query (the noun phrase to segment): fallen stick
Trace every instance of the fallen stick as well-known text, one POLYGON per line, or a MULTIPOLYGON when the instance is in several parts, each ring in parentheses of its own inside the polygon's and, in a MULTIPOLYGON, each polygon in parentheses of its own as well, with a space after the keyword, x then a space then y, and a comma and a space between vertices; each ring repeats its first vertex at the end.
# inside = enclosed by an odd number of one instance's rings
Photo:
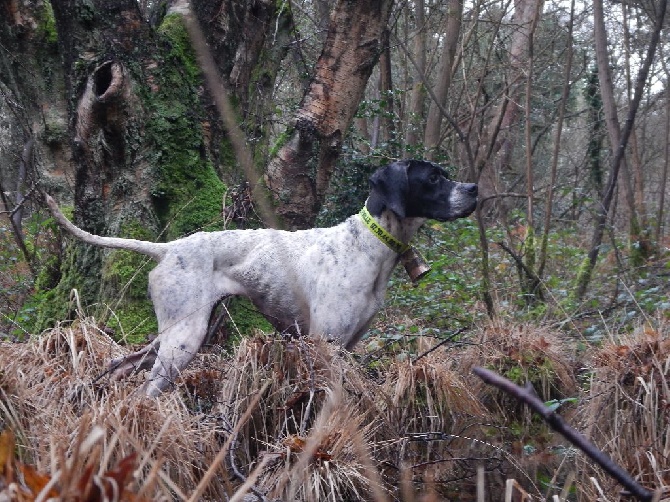
POLYGON ((538 414, 556 431, 581 450, 621 484, 634 496, 640 500, 647 502, 652 501, 654 493, 648 490, 635 481, 632 476, 617 464, 605 453, 599 449, 583 435, 564 421, 560 415, 553 411, 540 400, 530 384, 525 387, 520 387, 509 380, 490 370, 480 367, 475 367, 472 371, 486 383, 494 386, 509 394, 527 405, 538 414))

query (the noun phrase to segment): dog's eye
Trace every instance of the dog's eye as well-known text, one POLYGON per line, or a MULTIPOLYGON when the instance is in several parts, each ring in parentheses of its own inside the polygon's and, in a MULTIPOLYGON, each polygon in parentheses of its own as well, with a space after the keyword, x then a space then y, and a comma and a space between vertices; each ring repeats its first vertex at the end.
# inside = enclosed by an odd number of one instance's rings
POLYGON ((440 175, 436 173, 434 173, 430 175, 428 179, 429 183, 434 184, 438 183, 440 179, 440 175))

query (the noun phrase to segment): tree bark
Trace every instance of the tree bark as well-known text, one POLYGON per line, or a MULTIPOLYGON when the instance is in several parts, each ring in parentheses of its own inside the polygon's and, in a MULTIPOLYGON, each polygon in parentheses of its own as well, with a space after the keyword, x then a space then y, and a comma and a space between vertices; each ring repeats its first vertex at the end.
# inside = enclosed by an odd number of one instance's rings
MULTIPOLYGON (((247 137, 251 139, 248 143, 258 164, 265 162, 270 134, 269 118, 274 107, 273 98, 274 87, 279 69, 289 50, 292 32, 295 28, 289 3, 280 3, 264 0, 253 0, 246 2, 230 0, 192 0, 193 10, 206 40, 223 83, 234 101, 238 120, 247 137)), ((222 173, 230 168, 235 159, 229 152, 219 152, 214 160, 222 173)), ((226 138, 225 130, 215 128, 212 132, 212 141, 214 146, 226 138)), ((258 180, 246 180, 254 183, 258 180)))
POLYGON ((559 104, 558 114, 551 162, 549 187, 545 204, 545 213, 538 265, 538 270, 537 275, 541 280, 544 275, 544 271, 547 260, 547 252, 553 209, 553 205, 559 158, 564 119, 568 101, 570 97, 572 65, 574 52, 573 47, 573 31, 575 15, 575 0, 571 0, 570 15, 568 26, 567 47, 566 45, 567 56, 561 100, 559 104))
MULTIPOLYGON (((215 119, 206 116, 198 91, 202 83, 179 15, 168 16, 154 29, 143 17, 135 0, 57 0, 53 5, 59 48, 63 64, 64 98, 68 108, 67 132, 73 168, 74 218, 79 226, 91 232, 152 240, 176 238, 215 220, 220 211, 223 187, 209 160, 203 125, 215 119)), ((71 289, 77 288, 82 305, 94 304, 100 306, 90 311, 102 323, 113 310, 112 327, 119 335, 132 327, 138 338, 156 331, 155 320, 146 292, 147 275, 150 267, 142 257, 117 251, 107 252, 73 241, 65 250, 58 284, 45 297, 35 329, 42 329, 55 319, 67 318, 65 308, 71 289)))
MULTIPOLYGON (((660 193, 654 235, 654 239, 659 247, 664 239, 664 231, 665 227, 664 222, 666 191, 668 176, 670 169, 670 99, 666 99, 666 106, 665 110, 666 116, 664 134, 665 140, 665 146, 663 150, 663 163, 659 191, 660 193)), ((670 96, 670 69, 665 61, 663 52, 661 52, 661 60, 663 69, 666 76, 666 84, 665 88, 666 96, 670 96)))
MULTIPOLYGON (((638 73, 634 90, 633 99, 630 104, 625 125, 618 142, 613 144, 614 152, 612 159, 608 181, 602 201, 597 206, 597 212, 594 230, 592 236, 590 249, 578 273, 574 297, 580 301, 585 295, 597 261, 608 216, 614 195, 620 167, 624 157, 627 143, 631 133, 650 67, 651 67, 659 40, 667 7, 666 0, 660 0, 656 19, 647 53, 638 73)), ((594 22, 594 34, 601 90, 605 87, 611 90, 612 86, 607 49, 607 43, 602 0, 593 0, 594 22)))
POLYGON ((454 69, 454 63, 461 29, 463 10, 463 0, 448 0, 447 7, 447 16, 444 31, 445 35, 434 92, 438 102, 431 102, 428 113, 424 135, 424 146, 426 150, 426 159, 435 160, 436 156, 436 149, 440 146, 441 128, 443 115, 438 104, 445 108, 454 69))
POLYGON ((391 53, 389 45, 389 29, 384 29, 382 33, 382 50, 379 61, 379 72, 380 76, 379 81, 380 105, 380 138, 382 143, 386 145, 385 149, 393 158, 398 154, 397 150, 395 124, 395 102, 392 74, 392 70, 391 53))
POLYGON ((520 113, 520 98, 523 87, 529 42, 534 33, 537 17, 541 15, 543 7, 543 0, 514 0, 514 16, 513 21, 516 28, 513 33, 509 53, 509 63, 510 69, 506 95, 500 105, 496 117, 488 127, 493 130, 487 136, 495 139, 490 152, 496 154, 495 161, 484 163, 480 178, 480 197, 486 198, 503 191, 501 174, 512 171, 512 157, 517 138, 514 132, 514 125, 518 122, 520 113))
MULTIPOLYGON (((607 36, 606 30, 604 26, 604 15, 594 4, 594 33, 598 74, 605 122, 612 151, 615 152, 621 141, 621 129, 618 114, 610 63, 607 36), (603 20, 599 21, 595 16, 603 16, 603 20)), ((626 161, 625 155, 621 160, 620 170, 622 171, 622 190, 627 208, 631 232, 638 228, 638 220, 634 200, 632 184, 626 161)), ((618 179, 619 168, 617 168, 617 180, 613 181, 616 185, 618 179)))
POLYGON ((412 87, 407 115, 407 131, 405 137, 405 157, 412 157, 416 155, 414 152, 420 150, 419 139, 419 132, 424 126, 423 122, 424 116, 423 109, 426 96, 424 81, 426 77, 426 43, 425 20, 425 11, 424 0, 417 0, 414 4, 414 27, 412 36, 414 43, 412 48, 414 65, 412 65, 412 87))
MULTIPOLYGON (((643 190, 644 184, 642 161, 638 144, 637 134, 635 128, 631 132, 630 140, 632 173, 625 173, 626 165, 624 160, 624 171, 626 190, 630 192, 626 200, 630 206, 630 225, 629 234, 632 247, 631 254, 633 263, 639 265, 652 254, 651 232, 645 207, 643 190)), ((632 101, 632 92, 633 88, 631 75, 630 40, 630 31, 628 15, 629 6, 622 4, 623 18, 623 37, 625 61, 625 71, 628 102, 632 101)))
POLYGON ((266 184, 273 194, 278 214, 290 228, 303 228, 312 226, 320 206, 340 152, 343 139, 356 111, 368 80, 381 52, 383 31, 386 27, 391 10, 392 0, 376 0, 368 2, 361 2, 350 0, 338 0, 332 11, 325 44, 317 63, 314 77, 297 113, 293 128, 285 134, 286 141, 267 167, 266 184))
MULTIPOLYGON (((14 162, 30 138, 36 138, 34 150, 42 188, 66 204, 74 198, 74 219, 78 225, 91 232, 152 240, 173 239, 218 221, 224 188, 214 165, 231 170, 236 158, 225 145, 223 128, 204 83, 179 12, 166 6, 177 2, 155 2, 148 22, 134 0, 54 0, 50 2, 0 2, 0 116, 17 116, 12 126, 13 170, 5 169, 4 148, 0 149, 0 185, 15 187, 19 176, 14 162)), ((72 289, 77 289, 82 305, 96 304, 106 307, 88 312, 103 322, 110 308, 128 329, 137 327, 138 338, 155 330, 155 321, 145 289, 149 266, 142 257, 96 249, 69 240, 51 277, 42 274, 36 289, 35 318, 27 321, 25 327, 35 333, 68 316, 68 300, 72 289)), ((266 110, 274 85, 274 77, 287 48, 291 22, 288 3, 224 0, 217 2, 195 2, 217 9, 214 17, 220 32, 212 30, 209 39, 225 72, 226 83, 234 82, 235 100, 245 120, 245 129, 258 145, 266 123, 256 119, 269 116, 266 110)), ((2 144, 6 145, 6 134, 0 130, 2 144)))

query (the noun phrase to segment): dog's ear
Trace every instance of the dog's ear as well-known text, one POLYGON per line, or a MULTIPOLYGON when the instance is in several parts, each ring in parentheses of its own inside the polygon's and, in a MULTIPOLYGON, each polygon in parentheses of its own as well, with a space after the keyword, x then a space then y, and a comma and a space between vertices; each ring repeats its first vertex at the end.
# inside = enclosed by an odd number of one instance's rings
POLYGON ((398 161, 379 169, 370 177, 369 182, 371 190, 367 205, 368 209, 373 216, 380 216, 384 209, 389 209, 395 213, 399 218, 404 218, 406 213, 406 197, 409 189, 408 172, 409 163, 404 161, 398 161))

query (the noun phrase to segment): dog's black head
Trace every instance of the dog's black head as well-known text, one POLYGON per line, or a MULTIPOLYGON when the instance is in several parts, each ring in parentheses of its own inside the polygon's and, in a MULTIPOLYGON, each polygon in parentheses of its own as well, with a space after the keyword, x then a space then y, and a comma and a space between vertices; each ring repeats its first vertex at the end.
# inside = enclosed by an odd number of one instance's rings
POLYGON ((370 178, 371 191, 367 204, 368 209, 373 216, 380 216, 383 210, 390 209, 400 218, 420 217, 442 221, 448 221, 468 216, 475 210, 477 202, 478 186, 472 183, 461 183, 450 180, 444 169, 430 162, 418 160, 398 161, 377 170, 370 178))

